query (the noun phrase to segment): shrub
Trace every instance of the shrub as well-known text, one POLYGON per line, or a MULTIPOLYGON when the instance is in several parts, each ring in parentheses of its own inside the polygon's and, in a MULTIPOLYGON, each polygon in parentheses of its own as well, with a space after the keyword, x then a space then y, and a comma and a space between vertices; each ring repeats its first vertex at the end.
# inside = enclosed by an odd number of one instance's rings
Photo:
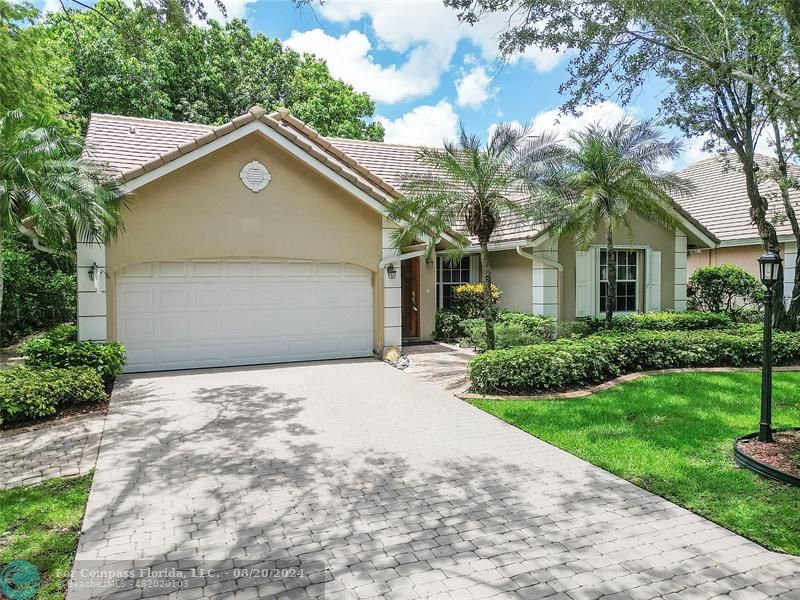
MULTIPOLYGON (((551 340, 556 337, 556 324, 554 319, 526 313, 504 312, 498 313, 495 325, 495 340, 496 348, 506 348, 533 344, 551 340)), ((468 345, 479 351, 486 351, 486 334, 485 321, 481 319, 471 319, 463 321, 464 337, 461 345, 468 345)))
MULTIPOLYGON (((563 339, 551 343, 487 352, 473 359, 469 368, 473 390, 484 393, 497 392, 527 394, 580 388, 605 381, 627 372, 669 368, 729 366, 756 366, 760 364, 762 336, 756 328, 744 327, 740 330, 672 331, 650 331, 642 330, 625 334, 613 333, 598 334, 585 339, 563 339)), ((775 332, 773 339, 773 356, 776 364, 790 364, 800 362, 800 334, 791 332, 775 332)))
POLYGON ((125 348, 117 342, 98 343, 77 341, 77 329, 69 324, 54 328, 40 337, 26 342, 21 346, 21 352, 26 358, 25 365, 34 368, 56 368, 87 367, 95 370, 107 385, 111 384, 116 376, 120 374, 125 364, 125 348))
POLYGON ((761 284, 755 277, 737 265, 723 264, 724 265, 702 267, 694 271, 689 281, 689 299, 691 307, 708 312, 723 312, 736 319, 746 307, 756 304, 763 299, 763 292, 761 284))
POLYGON ((451 311, 443 310, 436 311, 435 322, 435 329, 432 336, 435 340, 450 342, 454 342, 464 337, 465 333, 463 325, 463 320, 461 316, 451 311))
MULTIPOLYGON (((668 312, 664 311, 630 315, 617 315, 613 317, 612 329, 616 331, 627 332, 642 330, 688 331, 695 330, 725 328, 731 326, 732 322, 730 316, 724 313, 712 313, 695 311, 683 312, 668 312)), ((597 332, 605 329, 605 317, 595 317, 586 320, 590 332, 597 332)))
POLYGON ((78 403, 99 401, 105 398, 104 386, 99 376, 94 370, 86 368, 56 369, 33 369, 23 366, 0 371, 0 424, 27 419, 32 419, 54 414, 59 407, 78 403))
MULTIPOLYGON (((451 310, 457 314, 462 318, 467 319, 478 318, 484 316, 484 301, 483 297, 484 287, 482 283, 465 284, 455 287, 451 310)), ((502 292, 493 284, 491 289, 492 305, 496 305, 500 298, 502 292)))
POLYGON ((25 336, 62 322, 74 320, 76 316, 76 279, 74 259, 54 256, 35 250, 29 240, 20 234, 9 234, 4 241, 2 255, 4 278, 2 320, 0 328, 0 341, 4 345, 12 343, 25 336))

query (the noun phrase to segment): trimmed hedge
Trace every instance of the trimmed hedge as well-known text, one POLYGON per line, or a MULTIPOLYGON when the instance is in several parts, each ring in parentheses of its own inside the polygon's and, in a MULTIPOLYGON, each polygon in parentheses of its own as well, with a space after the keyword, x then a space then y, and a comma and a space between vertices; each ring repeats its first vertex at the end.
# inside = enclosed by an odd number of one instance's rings
POLYGON ((88 368, 52 369, 32 369, 25 366, 21 366, 0 371, 0 425, 10 422, 28 419, 33 419, 55 414, 59 407, 76 403, 100 401, 106 397, 103 382, 96 371, 88 368))
POLYGON ((91 342, 78 342, 77 337, 77 327, 70 325, 61 325, 47 332, 38 338, 25 342, 20 350, 25 359, 25 365, 32 368, 64 368, 87 367, 95 370, 107 386, 111 385, 116 377, 121 373, 125 363, 125 348, 117 342, 110 342, 99 344, 91 342))
MULTIPOLYGON (((487 352, 474 358, 469 366, 472 389, 480 393, 537 394, 546 392, 577 389, 612 379, 623 374, 638 371, 672 368, 729 366, 758 366, 761 360, 762 338, 760 331, 743 329, 728 331, 720 330, 698 331, 637 331, 623 334, 615 333, 598 334, 585 339, 564 339, 549 343, 487 352)), ((775 332, 773 336, 773 362, 778 365, 800 363, 800 332, 775 332)))
MULTIPOLYGON (((612 322, 612 330, 628 332, 642 330, 685 331, 726 328, 732 326, 732 321, 728 314, 693 311, 687 312, 655 312, 640 314, 614 316, 612 322)), ((590 332, 604 331, 605 326, 605 317, 594 317, 587 320, 590 332)))
MULTIPOLYGON (((555 339, 556 335, 556 323, 554 319, 525 313, 507 312, 501 312, 497 314, 495 325, 495 348, 507 348, 535 344, 555 339)), ((485 321, 481 319, 469 319, 462 323, 464 331, 464 339, 460 342, 462 346, 468 345, 479 351, 485 351, 486 347, 485 321)))

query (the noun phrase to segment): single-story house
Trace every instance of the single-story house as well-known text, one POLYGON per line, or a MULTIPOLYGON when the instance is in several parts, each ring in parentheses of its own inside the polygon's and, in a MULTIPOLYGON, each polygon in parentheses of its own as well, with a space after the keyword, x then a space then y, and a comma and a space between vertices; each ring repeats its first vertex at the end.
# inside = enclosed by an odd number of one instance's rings
MULTIPOLYGON (((127 347, 129 372, 370 356, 409 340, 430 339, 437 309, 447 307, 457 284, 479 281, 478 249, 470 246, 461 260, 453 264, 439 257, 428 263, 418 250, 401 255, 390 242, 397 224, 388 219, 386 207, 397 197, 402 175, 419 170, 416 147, 373 142, 324 138, 283 109, 269 114, 257 107, 219 127, 99 114, 91 116, 86 139, 86 153, 119 179, 131 196, 124 214, 125 230, 110 244, 78 244, 79 332, 81 340, 119 340, 127 347)), ((577 251, 571 239, 555 239, 526 223, 501 223, 491 248, 493 279, 503 292, 500 307, 566 319, 602 314, 605 296, 603 230, 589 251, 577 251)), ((710 250, 718 246, 716 236, 679 207, 679 224, 675 230, 634 219, 631 238, 618 240, 620 312, 686 308, 687 249, 710 250)), ((439 244, 442 249, 454 240, 445 235, 439 244)))
MULTIPOLYGON (((690 250, 687 263, 689 277, 699 267, 711 265, 736 264, 758 278, 758 258, 763 252, 757 230, 750 220, 750 204, 744 175, 735 157, 712 156, 685 167, 678 173, 694 184, 693 194, 675 199, 683 208, 719 239, 719 244, 713 248, 695 248, 690 250)), ((781 244, 781 254, 784 260, 784 296, 787 301, 791 298, 797 252, 797 244, 787 220, 773 219, 781 244)), ((769 202, 772 215, 776 216, 783 213, 783 203, 778 186, 772 180, 763 180, 759 185, 760 192, 769 202)), ((790 195, 796 210, 800 211, 800 191, 791 190, 790 195)), ((759 156, 757 160, 764 170, 776 161, 766 156, 759 156)), ((790 165, 794 177, 800 178, 800 166, 790 165)))

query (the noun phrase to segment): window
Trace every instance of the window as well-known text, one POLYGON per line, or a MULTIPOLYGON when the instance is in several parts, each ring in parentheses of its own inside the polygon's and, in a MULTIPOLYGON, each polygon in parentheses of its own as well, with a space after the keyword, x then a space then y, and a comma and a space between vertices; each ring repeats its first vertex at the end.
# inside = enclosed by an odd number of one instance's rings
POLYGON ((471 260, 469 256, 464 256, 460 260, 452 261, 448 260, 444 257, 438 257, 437 272, 437 309, 449 309, 452 303, 455 288, 459 285, 470 283, 471 260))
MULTIPOLYGON (((617 265, 617 291, 616 310, 622 312, 638 312, 638 277, 639 273, 638 262, 639 252, 631 250, 615 250, 617 265)), ((600 255, 600 300, 599 304, 601 313, 605 312, 607 299, 608 283, 607 251, 601 248, 600 255)))

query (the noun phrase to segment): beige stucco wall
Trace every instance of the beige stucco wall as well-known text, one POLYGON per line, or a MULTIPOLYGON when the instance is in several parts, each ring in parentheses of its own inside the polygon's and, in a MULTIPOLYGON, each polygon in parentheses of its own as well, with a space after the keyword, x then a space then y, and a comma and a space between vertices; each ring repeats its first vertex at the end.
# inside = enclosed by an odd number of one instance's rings
POLYGON ((728 247, 723 247, 707 250, 699 250, 689 251, 687 263, 687 277, 690 277, 697 268, 705 266, 716 266, 724 264, 733 264, 741 267, 756 277, 759 277, 757 260, 762 253, 761 246, 757 244, 755 245, 728 247))
MULTIPOLYGON (((125 231, 117 240, 107 245, 109 335, 116 337, 114 314, 115 277, 124 267, 145 262, 217 258, 290 258, 352 263, 367 268, 378 276, 373 277, 375 347, 382 347, 383 327, 383 275, 376 273, 381 256, 381 216, 376 212, 256 132, 137 190, 124 214, 125 231), (266 189, 254 194, 244 186, 239 178, 240 169, 251 160, 260 160, 271 172, 272 180, 266 189)), ((433 320, 433 315, 424 314, 423 324, 433 320)))
POLYGON ((490 253, 490 258, 492 277, 493 282, 502 292, 499 308, 508 310, 531 313, 532 309, 532 261, 519 255, 515 250, 503 250, 490 253))
MULTIPOLYGON (((622 231, 615 235, 615 244, 621 247, 626 245, 647 246, 661 252, 661 307, 665 310, 674 308, 675 258, 675 231, 633 216, 629 218, 632 232, 622 231)), ((561 310, 559 312, 560 318, 567 321, 575 319, 575 244, 573 238, 566 236, 559 240, 559 261, 564 269, 561 277, 559 293, 561 310)), ((605 245, 605 227, 600 227, 593 244, 605 245)))

